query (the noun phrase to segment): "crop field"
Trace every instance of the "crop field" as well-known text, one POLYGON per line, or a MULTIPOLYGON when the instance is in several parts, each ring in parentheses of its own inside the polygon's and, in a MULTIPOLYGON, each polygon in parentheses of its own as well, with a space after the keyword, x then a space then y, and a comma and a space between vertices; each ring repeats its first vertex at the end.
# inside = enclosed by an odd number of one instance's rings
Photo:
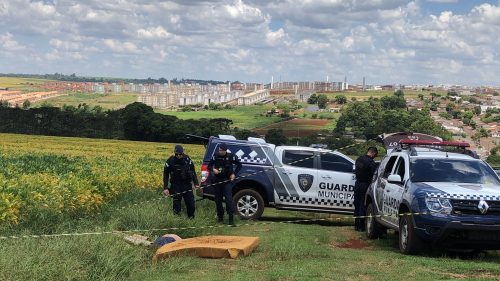
MULTIPOLYGON (((0 134, 0 280, 226 280, 453 280, 500 280, 500 252, 488 252, 472 257, 461 257, 439 250, 425 252, 419 256, 403 256, 398 252, 396 235, 390 231, 385 239, 369 241, 361 234, 353 231, 352 217, 282 211, 266 208, 262 221, 246 223, 236 219, 237 227, 216 224, 214 203, 206 200, 196 202, 196 218, 188 221, 184 210, 181 216, 172 215, 171 199, 160 197, 164 159, 171 154, 174 144, 0 134), (122 237, 133 233, 145 235, 152 241, 162 234, 173 233, 185 238, 203 235, 234 235, 257 236, 261 242, 258 248, 249 256, 236 259, 202 259, 187 255, 176 257, 157 263, 151 263, 155 248, 128 244, 122 237), (10 238, 6 236, 57 234, 69 234, 57 237, 44 237, 10 238), (291 223, 283 222, 304 219, 311 221, 291 223)), ((199 173, 199 162, 204 152, 203 146, 184 145, 186 152, 194 159, 199 173)))
POLYGON ((272 108, 272 105, 251 105, 249 106, 239 106, 232 109, 224 110, 214 110, 192 111, 185 112, 161 110, 154 110, 157 112, 168 115, 173 115, 181 119, 189 119, 212 118, 227 118, 233 120, 233 126, 243 129, 252 129, 262 127, 273 123, 281 119, 277 116, 266 117, 266 112, 272 108))
POLYGON ((128 104, 135 102, 137 99, 138 94, 132 93, 107 94, 85 93, 70 93, 69 95, 57 97, 49 99, 36 103, 35 102, 35 106, 43 104, 45 102, 57 107, 61 107, 64 105, 71 105, 76 107, 80 104, 86 104, 92 107, 96 106, 100 106, 105 109, 118 109, 124 107, 128 104))
POLYGON ((282 129, 285 136, 288 137, 301 137, 308 136, 312 135, 325 128, 330 124, 331 120, 325 119, 303 119, 298 118, 290 120, 276 123, 260 128, 253 130, 260 135, 265 135, 268 130, 273 129, 282 129))

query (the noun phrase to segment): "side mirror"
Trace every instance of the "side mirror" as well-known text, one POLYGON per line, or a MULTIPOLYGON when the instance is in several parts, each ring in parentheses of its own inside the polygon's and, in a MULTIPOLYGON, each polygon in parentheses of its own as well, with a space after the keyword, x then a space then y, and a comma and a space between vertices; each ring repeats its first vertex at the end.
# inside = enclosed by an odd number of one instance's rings
POLYGON ((388 181, 389 183, 396 184, 402 184, 402 180, 400 175, 394 174, 390 175, 389 174, 388 181))

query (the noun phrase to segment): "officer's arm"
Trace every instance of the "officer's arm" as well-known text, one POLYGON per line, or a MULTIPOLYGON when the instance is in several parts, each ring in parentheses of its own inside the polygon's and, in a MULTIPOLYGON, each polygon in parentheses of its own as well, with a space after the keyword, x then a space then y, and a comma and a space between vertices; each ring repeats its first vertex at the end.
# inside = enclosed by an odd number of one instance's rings
POLYGON ((199 185, 198 179, 196 173, 195 167, 194 164, 190 158, 188 158, 189 164, 190 169, 193 183, 197 186, 198 185, 199 185))
POLYGON ((163 178, 164 187, 163 185, 164 190, 168 189, 168 184, 170 172, 170 164, 168 160, 167 160, 164 167, 163 178))
POLYGON ((239 159, 236 155, 233 155, 232 164, 236 165, 236 170, 235 168, 234 173, 236 176, 241 169, 242 167, 242 165, 239 159))

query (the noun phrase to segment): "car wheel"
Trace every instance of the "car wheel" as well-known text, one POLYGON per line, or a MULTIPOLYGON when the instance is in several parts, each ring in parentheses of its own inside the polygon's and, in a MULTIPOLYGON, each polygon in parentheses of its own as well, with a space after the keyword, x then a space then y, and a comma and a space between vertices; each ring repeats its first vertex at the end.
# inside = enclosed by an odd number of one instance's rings
POLYGON ((234 209, 237 213, 241 219, 249 220, 250 219, 258 219, 262 216, 264 209, 264 201, 261 195, 256 191, 252 189, 244 189, 237 192, 234 197, 233 201, 234 209))
POLYGON ((366 234, 368 239, 376 239, 381 237, 385 232, 385 228, 377 222, 375 218, 375 214, 374 205, 370 203, 367 207, 366 212, 366 221, 365 219, 366 226, 365 224, 366 234))
POLYGON ((408 255, 416 254, 422 249, 422 245, 421 241, 415 232, 414 224, 411 216, 407 215, 400 216, 399 231, 399 248, 401 253, 408 255))

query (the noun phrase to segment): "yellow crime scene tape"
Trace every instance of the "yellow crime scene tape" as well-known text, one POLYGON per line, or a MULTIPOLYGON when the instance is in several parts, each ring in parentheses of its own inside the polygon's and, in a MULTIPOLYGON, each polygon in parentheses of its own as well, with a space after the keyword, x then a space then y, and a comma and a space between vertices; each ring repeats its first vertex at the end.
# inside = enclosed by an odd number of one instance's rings
MULTIPOLYGON (((25 235, 20 235, 0 236, 0 240, 28 238, 43 238, 66 237, 102 235, 110 234, 131 233, 139 233, 159 231, 180 230, 217 228, 226 227, 234 227, 251 226, 275 224, 310 222, 325 221, 336 221, 371 218, 392 217, 398 216, 395 213, 390 215, 351 216, 345 216, 334 218, 318 218, 294 220, 275 222, 267 222, 249 223, 230 225, 212 225, 204 226, 182 227, 157 228, 147 229, 125 230, 117 230, 97 232, 91 232, 51 234, 25 235)), ((193 192, 193 188, 189 190, 161 197, 133 203, 133 204, 112 209, 113 210, 121 210, 159 201, 189 192, 193 192)), ((228 180, 216 183, 217 184, 210 184, 197 188, 200 190, 209 187, 231 182, 235 180, 251 176, 274 169, 270 167, 265 169, 237 177, 233 180, 228 180)), ((316 157, 315 155, 288 163, 286 164, 294 164, 316 157)), ((399 216, 407 216, 424 215, 429 213, 406 213, 402 214, 399 214, 399 216)), ((94 217, 102 213, 98 212, 91 215, 80 218, 94 217)), ((358 144, 353 144, 337 149, 338 150, 345 149, 356 145, 358 144)), ((327 152, 319 152, 322 153, 329 153, 327 152)))

